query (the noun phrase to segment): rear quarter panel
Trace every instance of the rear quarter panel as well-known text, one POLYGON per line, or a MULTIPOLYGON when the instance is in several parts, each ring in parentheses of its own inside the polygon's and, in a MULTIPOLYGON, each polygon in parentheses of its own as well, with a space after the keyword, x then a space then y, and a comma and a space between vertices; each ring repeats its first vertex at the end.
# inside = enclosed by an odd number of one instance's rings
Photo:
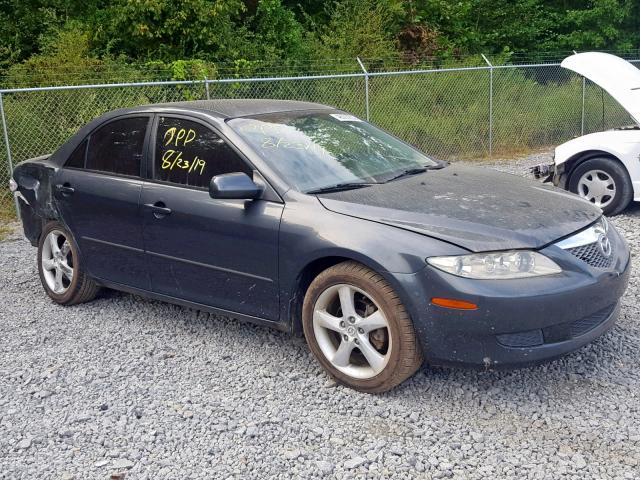
POLYGON ((53 180, 58 168, 55 164, 49 162, 48 157, 44 156, 25 161, 17 166, 13 172, 13 178, 19 186, 16 194, 20 211, 20 215, 25 235, 32 244, 36 245, 45 221, 60 218, 59 210, 56 204, 53 189, 53 180))

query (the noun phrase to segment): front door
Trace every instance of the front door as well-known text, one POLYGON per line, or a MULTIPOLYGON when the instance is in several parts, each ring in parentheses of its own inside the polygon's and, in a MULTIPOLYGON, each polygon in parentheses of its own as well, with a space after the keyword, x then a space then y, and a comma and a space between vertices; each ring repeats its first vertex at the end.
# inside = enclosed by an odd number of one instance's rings
POLYGON ((141 172, 146 133, 151 121, 152 116, 127 116, 113 120, 97 128, 76 148, 54 180, 54 191, 63 221, 67 224, 80 248, 80 253, 90 275, 95 278, 144 289, 150 288, 150 281, 146 271, 139 202, 142 189, 141 172))
POLYGON ((143 213, 143 232, 153 290, 158 293, 221 309, 274 321, 278 321, 278 230, 283 207, 280 203, 262 200, 228 200, 212 199, 208 192, 208 185, 213 176, 225 173, 242 172, 252 175, 251 166, 210 127, 200 122, 182 117, 158 116, 154 143, 152 178, 143 187, 141 202, 143 213))

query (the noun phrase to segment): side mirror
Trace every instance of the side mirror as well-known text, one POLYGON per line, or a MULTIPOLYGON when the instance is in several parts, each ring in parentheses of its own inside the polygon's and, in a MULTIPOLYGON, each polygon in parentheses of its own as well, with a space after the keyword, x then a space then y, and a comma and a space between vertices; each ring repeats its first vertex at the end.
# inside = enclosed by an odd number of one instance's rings
POLYGON ((254 183, 252 179, 245 173, 238 172, 219 175, 213 177, 210 182, 209 191, 210 196, 215 199, 253 199, 258 198, 262 191, 260 187, 254 183))

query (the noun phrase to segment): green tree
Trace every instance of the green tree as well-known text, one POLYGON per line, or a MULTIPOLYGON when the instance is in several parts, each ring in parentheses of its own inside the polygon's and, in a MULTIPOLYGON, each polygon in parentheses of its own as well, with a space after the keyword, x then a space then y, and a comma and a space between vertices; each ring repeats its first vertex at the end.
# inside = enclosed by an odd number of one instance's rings
POLYGON ((141 0, 137 1, 117 0, 97 13, 90 23, 95 34, 93 40, 96 46, 101 52, 115 55, 123 54, 132 59, 149 59, 169 61, 192 58, 216 60, 232 58, 242 51, 248 32, 237 22, 245 10, 245 4, 240 0, 180 0, 172 2, 161 0, 141 0))
POLYGON ((318 26, 312 38, 314 45, 314 56, 331 59, 342 58, 352 59, 358 56, 368 58, 384 58, 397 55, 396 44, 396 37, 400 30, 401 20, 404 15, 403 2, 392 0, 387 1, 369 0, 343 0, 329 4, 326 11, 330 20, 324 25, 318 26))
POLYGON ((546 48, 556 48, 572 50, 605 49, 629 49, 638 47, 639 35, 637 25, 639 7, 637 1, 629 0, 593 0, 588 2, 585 9, 585 2, 551 2, 563 4, 564 8, 557 5, 553 17, 557 25, 557 35, 547 41, 546 48))

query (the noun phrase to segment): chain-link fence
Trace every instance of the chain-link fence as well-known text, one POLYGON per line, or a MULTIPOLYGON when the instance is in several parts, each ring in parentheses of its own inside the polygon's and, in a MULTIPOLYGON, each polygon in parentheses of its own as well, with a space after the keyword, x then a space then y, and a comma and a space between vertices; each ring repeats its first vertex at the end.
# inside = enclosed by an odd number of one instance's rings
POLYGON ((11 208, 11 196, 6 186, 13 167, 26 159, 52 152, 88 121, 112 109, 151 103, 214 98, 263 98, 303 100, 329 104, 366 118, 434 156, 449 159, 468 157, 504 156, 533 149, 554 146, 578 135, 632 123, 631 118, 610 96, 587 80, 561 67, 558 63, 525 65, 491 65, 488 61, 486 66, 441 69, 368 72, 362 63, 360 73, 263 78, 245 78, 6 89, 0 91, 0 109, 5 147, 0 154, 0 212, 11 208))

